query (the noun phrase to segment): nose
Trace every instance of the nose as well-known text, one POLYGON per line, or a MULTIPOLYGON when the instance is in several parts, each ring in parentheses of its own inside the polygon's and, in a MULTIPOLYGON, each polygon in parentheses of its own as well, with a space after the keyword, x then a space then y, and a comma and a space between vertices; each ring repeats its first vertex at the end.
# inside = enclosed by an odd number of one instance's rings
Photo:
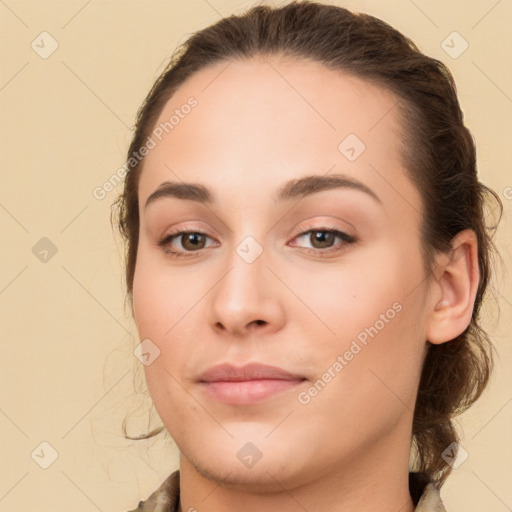
POLYGON ((242 337, 256 333, 269 334, 282 328, 285 321, 285 315, 279 288, 279 282, 273 274, 266 266, 264 252, 256 260, 249 263, 243 259, 234 251, 229 261, 229 268, 219 282, 212 290, 210 298, 209 317, 209 323, 218 333, 238 337, 242 337))

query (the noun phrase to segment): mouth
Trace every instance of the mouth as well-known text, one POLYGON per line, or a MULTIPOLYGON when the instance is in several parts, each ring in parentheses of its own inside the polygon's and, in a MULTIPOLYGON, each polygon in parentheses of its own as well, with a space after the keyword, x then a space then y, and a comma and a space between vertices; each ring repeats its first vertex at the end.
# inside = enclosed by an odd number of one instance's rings
POLYGON ((287 391, 291 391, 307 379, 295 380, 265 379, 260 380, 242 381, 225 381, 203 382, 200 384, 206 392, 213 398, 224 403, 234 405, 248 405, 260 402, 287 391))
POLYGON ((279 395, 293 390, 307 380, 305 377, 288 372, 279 367, 264 365, 257 363, 252 363, 240 368, 228 364, 224 364, 213 367, 201 375, 198 381, 200 386, 209 397, 217 401, 233 405, 248 405, 258 403, 279 395))

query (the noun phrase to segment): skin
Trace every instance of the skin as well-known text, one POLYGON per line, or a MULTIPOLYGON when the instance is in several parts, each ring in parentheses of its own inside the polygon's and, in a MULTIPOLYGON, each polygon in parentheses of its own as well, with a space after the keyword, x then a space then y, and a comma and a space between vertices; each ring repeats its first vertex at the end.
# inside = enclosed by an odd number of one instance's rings
POLYGON ((433 277, 426 280, 420 252, 421 196, 405 173, 400 154, 400 124, 393 94, 353 76, 327 69, 317 63, 275 57, 218 63, 193 75, 166 104, 157 123, 164 122, 193 95, 199 103, 146 157, 139 185, 140 233, 133 292, 134 316, 141 341, 149 337, 161 353, 145 370, 149 390, 161 419, 180 450, 181 498, 180 511, 219 512, 238 510, 265 511, 411 511, 415 509, 408 491, 408 465, 414 404, 427 343, 445 343, 461 333, 469 323, 478 280, 476 241, 472 231, 461 232, 453 241, 453 255, 439 254, 433 277), (239 366, 252 361, 278 366, 308 378, 299 387, 254 405, 226 405, 207 396, 196 380, 209 367, 226 361, 239 366), (378 196, 380 202, 358 189, 337 188, 279 202, 272 197, 286 181, 306 176, 338 173, 360 180, 378 196), (349 347, 358 334, 373 325, 397 302, 402 308, 307 405, 299 402, 297 393, 308 390, 349 347), (212 204, 169 197, 157 199, 145 208, 146 199, 165 181, 201 183, 217 198, 212 204), (181 237, 173 239, 171 249, 192 252, 191 258, 174 258, 157 243, 168 234, 177 230, 206 232, 206 246, 197 251, 181 237), (326 228, 339 230, 357 238, 354 244, 335 238, 326 250, 307 231, 326 228), (353 132, 367 147, 352 163, 337 149, 341 141, 353 132), (235 250, 246 236, 252 236, 264 250, 254 262, 248 264, 235 250), (250 469, 241 463, 236 453, 250 441, 263 455, 250 469))

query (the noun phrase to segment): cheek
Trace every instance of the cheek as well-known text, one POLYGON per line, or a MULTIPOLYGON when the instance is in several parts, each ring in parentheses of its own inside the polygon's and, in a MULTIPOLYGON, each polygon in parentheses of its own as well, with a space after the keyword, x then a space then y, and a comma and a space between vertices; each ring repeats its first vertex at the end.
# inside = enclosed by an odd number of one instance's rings
POLYGON ((186 323, 187 313, 194 302, 191 297, 195 294, 188 288, 183 288, 183 279, 171 278, 171 273, 142 258, 137 263, 133 285, 133 305, 135 321, 140 341, 148 339, 157 347, 158 355, 150 364, 143 366, 148 389, 155 407, 160 417, 165 418, 172 414, 172 408, 193 406, 184 394, 182 388, 175 379, 180 377, 185 363, 190 355, 191 347, 183 335, 182 329, 186 323))
MULTIPOLYGON (((377 375, 395 389, 404 391, 405 396, 413 395, 419 361, 425 340, 422 316, 422 287, 416 287, 424 276, 419 253, 412 248, 397 251, 396 244, 382 243, 377 250, 359 251, 357 260, 346 260, 346 264, 327 266, 321 273, 307 272, 298 272, 293 281, 299 296, 305 297, 304 301, 316 317, 309 315, 317 325, 315 331, 322 334, 315 336, 315 350, 320 364, 327 371, 335 362, 338 356, 343 356, 343 375, 334 386, 344 397, 347 390, 355 397, 367 394, 365 400, 370 400, 373 392, 382 391, 385 397, 388 392, 379 382, 377 375)), ((308 330, 304 327, 301 331, 307 335, 308 330)))
POLYGON ((138 261, 134 276, 133 289, 133 306, 135 322, 140 340, 149 339, 159 349, 159 355, 151 364, 145 367, 146 378, 152 395, 160 394, 166 386, 173 386, 175 381, 168 374, 181 375, 187 372, 187 362, 201 352, 201 344, 196 341, 202 338, 199 334, 205 327, 200 321, 205 318, 205 301, 201 300, 208 291, 208 280, 188 275, 182 269, 172 268, 143 255, 138 261))
POLYGON ((144 262, 137 262, 137 266, 135 271, 133 285, 133 308, 135 321, 140 339, 149 338, 153 339, 158 331, 163 327, 165 316, 163 305, 167 299, 162 296, 162 291, 156 278, 155 271, 151 271, 149 266, 144 265, 144 262))
POLYGON ((403 268, 403 264, 396 251, 381 247, 378 259, 373 251, 359 252, 357 259, 347 259, 340 264, 326 265, 322 268, 312 269, 298 269, 287 275, 286 282, 293 283, 293 289, 301 300, 302 314, 299 318, 310 318, 319 325, 324 324, 324 333, 331 342, 335 339, 348 339, 357 335, 375 324, 382 329, 382 322, 388 325, 388 320, 393 320, 404 301, 409 289, 407 284, 413 280, 403 268), (311 314, 304 315, 305 306, 311 314))
POLYGON ((147 259, 141 258, 137 263, 133 285, 133 305, 135 321, 140 337, 158 340, 163 340, 200 298, 201 294, 200 283, 193 280, 185 279, 175 271, 164 268, 160 265, 147 259))

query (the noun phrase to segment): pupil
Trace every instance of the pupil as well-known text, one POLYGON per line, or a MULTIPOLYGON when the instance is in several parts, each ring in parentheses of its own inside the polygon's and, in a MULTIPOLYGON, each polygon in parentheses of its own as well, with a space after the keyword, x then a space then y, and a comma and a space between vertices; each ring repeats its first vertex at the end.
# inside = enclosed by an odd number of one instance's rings
POLYGON ((189 233, 185 238, 184 248, 185 247, 187 247, 187 244, 190 244, 192 249, 196 249, 201 246, 201 242, 200 238, 204 235, 197 233, 189 233))
POLYGON ((330 246, 333 240, 334 234, 330 232, 322 231, 318 231, 313 233, 313 239, 315 243, 313 243, 314 246, 316 242, 320 243, 321 248, 322 247, 330 246))

